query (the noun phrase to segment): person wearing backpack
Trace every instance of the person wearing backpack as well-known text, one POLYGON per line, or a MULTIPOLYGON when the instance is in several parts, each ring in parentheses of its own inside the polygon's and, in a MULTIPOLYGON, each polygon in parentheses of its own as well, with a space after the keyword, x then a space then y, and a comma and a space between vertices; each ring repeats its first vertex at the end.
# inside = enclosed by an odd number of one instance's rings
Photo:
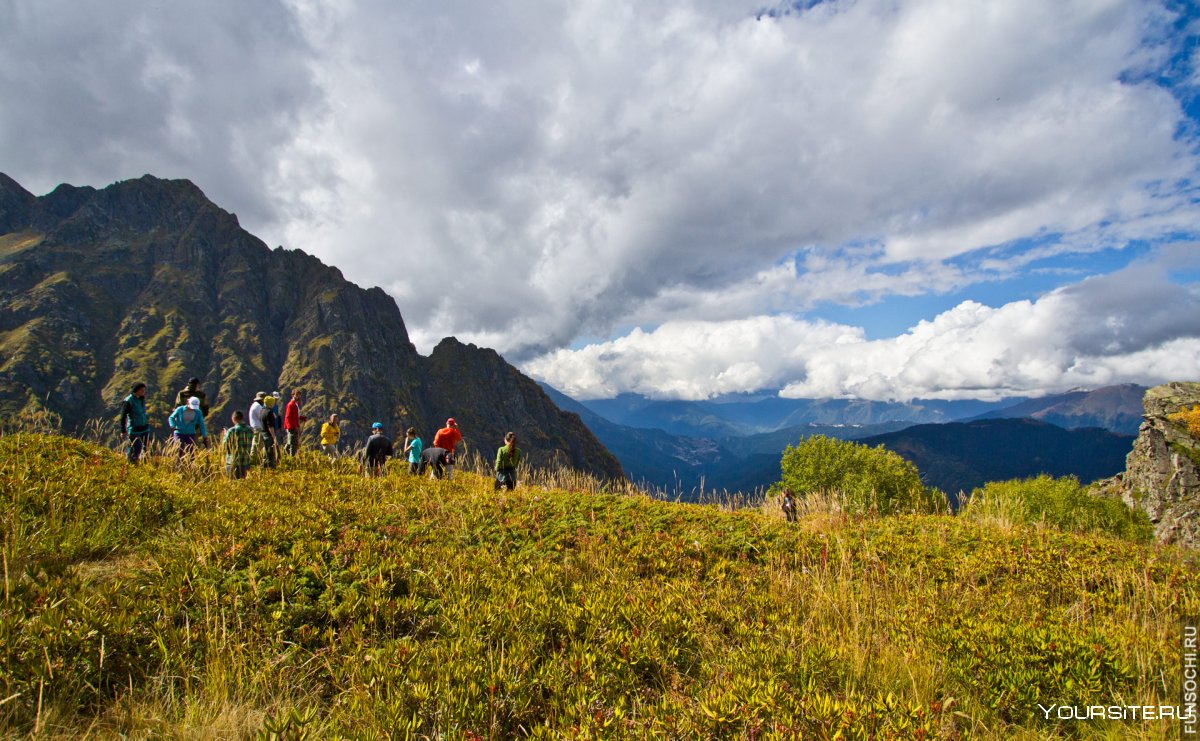
POLYGON ((264 466, 268 468, 275 468, 278 461, 278 441, 276 434, 279 422, 279 416, 275 410, 277 397, 266 395, 263 400, 263 409, 260 415, 260 419, 263 426, 262 435, 256 434, 256 443, 262 446, 264 466))
POLYGON ((504 437, 505 444, 499 448, 495 462, 495 473, 494 490, 499 490, 503 485, 510 491, 514 489, 516 484, 516 470, 520 462, 522 454, 516 446, 516 433, 509 431, 504 437))
POLYGON ((250 426, 244 423, 244 415, 239 409, 232 413, 233 427, 225 430, 221 445, 225 455, 226 467, 226 475, 232 479, 240 479, 245 478, 251 463, 251 454, 253 443, 253 432, 250 426))
POLYGON ((187 386, 178 392, 176 402, 176 407, 186 406, 189 399, 194 397, 199 399, 200 406, 199 408, 202 415, 207 419, 209 412, 209 405, 207 401, 206 395, 199 387, 200 379, 197 377, 192 377, 188 382, 187 386))
POLYGON ((372 425, 372 434, 368 439, 361 455, 364 462, 364 473, 369 477, 383 477, 386 472, 386 460, 394 454, 394 447, 392 441, 384 433, 383 424, 375 421, 372 425))
POLYGON ((148 441, 150 433, 150 429, 145 405, 146 383, 138 382, 132 385, 130 394, 123 400, 122 409, 119 419, 120 436, 128 438, 129 448, 127 452, 127 461, 133 465, 138 463, 148 441))
POLYGON ((168 419, 168 424, 173 430, 173 436, 179 447, 179 454, 181 458, 186 454, 192 452, 196 446, 197 436, 201 440, 207 442, 207 433, 199 398, 193 396, 187 400, 187 406, 178 406, 168 419))
POLYGON ((446 479, 452 479, 455 460, 455 449, 458 443, 463 442, 463 437, 454 418, 448 418, 445 426, 435 433, 432 442, 432 447, 443 449, 446 453, 444 466, 446 479))
POLYGON ((263 465, 268 468, 273 468, 275 464, 275 458, 273 428, 268 426, 267 421, 268 408, 265 402, 268 397, 265 392, 260 391, 256 393, 248 414, 250 426, 253 434, 252 457, 262 456, 263 465))

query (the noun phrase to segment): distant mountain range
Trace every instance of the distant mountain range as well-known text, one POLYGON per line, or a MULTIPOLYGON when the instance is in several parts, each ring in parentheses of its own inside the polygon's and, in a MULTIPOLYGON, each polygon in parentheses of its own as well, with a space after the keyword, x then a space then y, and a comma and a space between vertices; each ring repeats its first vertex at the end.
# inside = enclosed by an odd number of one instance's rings
POLYGON ((850 399, 790 399, 774 395, 744 401, 732 396, 716 401, 656 400, 637 394, 622 394, 611 399, 586 400, 579 402, 597 414, 611 421, 632 427, 660 429, 678 435, 720 438, 770 432, 792 427, 850 425, 864 426, 887 423, 913 424, 952 421, 998 409, 1013 403, 1013 399, 1005 402, 918 400, 906 403, 850 399))
POLYGON ((379 288, 365 290, 346 281, 337 269, 299 251, 271 250, 188 181, 144 177, 99 189, 64 186, 37 198, 0 173, 0 418, 45 411, 60 415, 65 427, 73 429, 92 419, 114 419, 118 403, 135 380, 148 383, 151 420, 162 426, 179 390, 190 376, 200 376, 212 406, 211 419, 219 429, 233 409, 247 409, 256 391, 306 391, 305 412, 315 422, 336 411, 347 421, 347 443, 364 440, 372 421, 382 421, 393 435, 412 425, 427 439, 450 416, 457 418, 470 448, 491 458, 507 430, 517 431, 528 460, 539 465, 562 463, 606 478, 622 476, 620 465, 575 414, 561 412, 538 386, 492 351, 446 338, 425 358, 415 351, 396 303, 379 288))
POLYGON ((1087 482, 1120 471, 1142 416, 1142 386, 1124 385, 1030 399, 1009 399, 999 402, 957 401, 874 402, 859 400, 785 399, 774 396, 698 401, 659 401, 629 393, 607 400, 576 401, 543 386, 561 408, 575 411, 620 461, 630 477, 674 498, 695 499, 704 491, 752 492, 778 481, 780 459, 783 449, 813 434, 886 446, 916 463, 927 483, 953 495, 986 482, 1045 473, 1076 476, 1087 482))
POLYGON ((964 423, 926 424, 861 439, 860 443, 871 446, 881 445, 915 464, 925 484, 939 488, 954 500, 960 491, 967 493, 989 481, 998 481, 1047 474, 1054 476, 1074 475, 1086 483, 1111 476, 1124 469, 1126 457, 1132 449, 1134 438, 1094 427, 1070 430, 1038 420, 1025 418, 978 420, 964 423))
POLYGON ((1125 384, 1089 390, 1079 390, 1025 401, 977 415, 971 419, 1022 418, 1035 419, 1069 429, 1093 427, 1105 429, 1125 435, 1136 435, 1143 420, 1143 398, 1148 388, 1132 384, 1125 384))

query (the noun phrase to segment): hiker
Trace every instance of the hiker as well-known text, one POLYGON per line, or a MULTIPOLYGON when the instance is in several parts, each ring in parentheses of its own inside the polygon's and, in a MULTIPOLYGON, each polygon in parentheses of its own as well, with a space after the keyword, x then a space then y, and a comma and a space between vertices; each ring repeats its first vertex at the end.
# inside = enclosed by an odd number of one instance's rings
POLYGON ((293 389, 290 400, 287 404, 284 413, 283 425, 286 435, 284 449, 289 455, 294 456, 298 453, 300 446, 300 439, 301 425, 308 418, 300 414, 299 404, 303 393, 298 389, 293 389))
POLYGON ((417 475, 423 447, 423 442, 417 434, 415 427, 409 427, 406 433, 405 444, 403 450, 403 454, 407 455, 410 475, 417 475))
POLYGON ((120 436, 128 438, 129 446, 127 453, 127 461, 132 464, 139 463, 141 455, 145 448, 149 438, 150 430, 145 404, 146 384, 141 382, 133 383, 130 394, 123 401, 122 409, 119 421, 120 436))
POLYGON ((464 439, 454 418, 448 418, 445 427, 438 430, 433 437, 432 446, 443 449, 446 453, 445 463, 446 479, 452 479, 456 445, 464 439))
MULTIPOLYGON (((285 439, 283 427, 283 419, 279 412, 279 407, 275 409, 274 423, 272 428, 277 450, 282 446, 282 442, 285 439)), ((277 390, 270 394, 278 405, 282 402, 282 398, 281 392, 277 390)))
POLYGON ((503 485, 510 491, 514 489, 516 484, 516 471, 521 459, 521 452, 516 446, 516 433, 509 431, 504 438, 505 445, 499 448, 495 462, 495 473, 494 490, 499 490, 503 485))
POLYGON ((232 479, 242 479, 246 477, 251 461, 254 434, 252 428, 244 422, 244 414, 239 410, 235 410, 232 414, 231 420, 234 426, 225 430, 221 445, 225 455, 226 475, 232 479))
POLYGON ((381 477, 385 475, 385 467, 387 459, 395 453, 392 441, 384 435, 383 424, 375 421, 372 425, 372 434, 368 439, 363 454, 365 474, 369 477, 381 477))
POLYGON ((338 442, 340 438, 340 428, 339 417, 336 413, 330 415, 329 421, 322 425, 320 433, 320 444, 322 449, 328 456, 331 462, 337 459, 338 451, 338 442))
POLYGON ((446 473, 449 466, 449 451, 439 447, 430 447, 424 449, 421 454, 419 467, 417 476, 424 475, 426 468, 432 468, 430 478, 440 479, 447 475, 446 473))
POLYGON ((274 468, 276 463, 274 445, 273 426, 268 426, 268 420, 266 416, 268 409, 265 403, 267 396, 264 392, 260 391, 256 393, 254 401, 249 410, 249 423, 252 429, 254 439, 252 447, 252 452, 255 458, 261 455, 264 467, 274 468))
POLYGON ((278 397, 269 395, 263 399, 264 410, 262 416, 264 428, 267 432, 267 437, 272 445, 271 452, 272 468, 278 463, 280 457, 279 453, 280 445, 278 432, 280 425, 280 416, 277 410, 278 397))
POLYGON ((782 493, 781 500, 781 507, 788 522, 796 522, 798 517, 797 504, 794 492, 789 489, 785 488, 782 493))
POLYGON ((179 457, 183 458, 187 454, 193 451, 198 437, 207 444, 207 433, 199 397, 192 397, 187 400, 186 406, 178 406, 168 418, 168 424, 173 430, 173 436, 179 447, 179 457))
POLYGON ((205 393, 199 389, 200 378, 196 377, 189 378, 187 386, 178 392, 175 407, 181 407, 187 405, 189 399, 194 397, 199 399, 200 405, 199 409, 202 415, 207 418, 210 408, 205 393))

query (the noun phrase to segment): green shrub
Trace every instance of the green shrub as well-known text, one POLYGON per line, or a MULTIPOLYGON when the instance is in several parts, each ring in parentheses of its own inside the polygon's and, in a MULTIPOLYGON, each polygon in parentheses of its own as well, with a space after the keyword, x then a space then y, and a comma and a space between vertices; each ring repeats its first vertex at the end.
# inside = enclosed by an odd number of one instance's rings
POLYGON ((1196 438, 1200 438, 1200 405, 1194 405, 1189 408, 1185 407, 1175 414, 1168 415, 1168 419, 1179 424, 1187 430, 1189 434, 1196 438))
POLYGON ((967 519, 980 522, 997 522, 1019 525, 1044 524, 1066 532, 1105 534, 1138 542, 1149 542, 1153 536, 1153 528, 1144 512, 1132 510, 1121 500, 1090 495, 1075 477, 1055 478, 1045 475, 1032 478, 989 483, 973 491, 960 515, 967 519))
POLYGON ((927 489, 921 484, 919 472, 913 464, 881 445, 874 448, 861 444, 818 435, 805 439, 795 446, 787 446, 781 459, 782 478, 772 489, 773 494, 789 488, 802 498, 818 493, 835 495, 841 510, 854 513, 875 512, 881 514, 942 512, 948 510, 946 499, 940 492, 927 489))

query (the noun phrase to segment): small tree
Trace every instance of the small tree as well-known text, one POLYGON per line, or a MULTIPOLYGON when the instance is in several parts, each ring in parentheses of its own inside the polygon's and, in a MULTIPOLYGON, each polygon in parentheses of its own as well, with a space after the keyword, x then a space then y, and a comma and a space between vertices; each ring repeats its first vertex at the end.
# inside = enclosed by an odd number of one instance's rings
POLYGON ((781 459, 782 479, 771 488, 776 494, 786 488, 803 497, 819 492, 835 496, 844 512, 876 512, 882 514, 942 512, 949 509, 945 496, 938 491, 926 489, 921 483, 919 472, 913 464, 881 445, 874 448, 861 444, 818 435, 805 439, 795 446, 787 446, 781 459))

